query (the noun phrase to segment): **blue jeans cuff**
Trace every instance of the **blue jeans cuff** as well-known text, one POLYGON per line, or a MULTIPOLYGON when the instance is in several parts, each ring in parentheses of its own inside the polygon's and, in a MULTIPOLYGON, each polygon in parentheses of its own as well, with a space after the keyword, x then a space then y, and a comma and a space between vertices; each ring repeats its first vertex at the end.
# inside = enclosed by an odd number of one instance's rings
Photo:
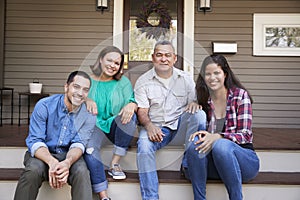
POLYGON ((107 190, 108 186, 108 184, 107 180, 105 181, 104 182, 92 185, 93 192, 96 193, 103 192, 101 191, 107 190))
POLYGON ((128 151, 124 148, 114 145, 114 148, 113 153, 120 156, 125 156, 127 152, 128 151))

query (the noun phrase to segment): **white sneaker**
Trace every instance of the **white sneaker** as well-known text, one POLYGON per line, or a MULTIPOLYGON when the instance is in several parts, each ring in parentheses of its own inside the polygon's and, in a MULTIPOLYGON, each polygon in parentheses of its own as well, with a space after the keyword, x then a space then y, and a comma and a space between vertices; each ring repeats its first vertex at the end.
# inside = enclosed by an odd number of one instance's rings
POLYGON ((126 179, 126 175, 125 174, 122 170, 119 164, 115 164, 108 170, 108 174, 111 176, 112 176, 113 179, 118 180, 126 179))

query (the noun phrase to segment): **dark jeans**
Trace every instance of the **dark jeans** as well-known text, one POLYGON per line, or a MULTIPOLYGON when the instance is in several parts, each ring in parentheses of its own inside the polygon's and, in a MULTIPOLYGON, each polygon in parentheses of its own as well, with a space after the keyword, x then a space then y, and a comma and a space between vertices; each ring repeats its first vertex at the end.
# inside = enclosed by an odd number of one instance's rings
MULTIPOLYGON (((24 162, 25 168, 19 180, 15 193, 14 200, 35 200, 37 197, 40 188, 43 182, 49 180, 48 174, 49 168, 47 164, 40 160, 31 156, 27 151, 24 157, 24 162)), ((72 165, 70 169, 70 173, 68 179, 68 184, 71 185, 71 190, 72 200, 92 200, 92 187, 91 187, 89 171, 83 158, 82 157, 72 165)), ((65 159, 66 153, 61 154, 51 154, 60 161, 65 159)))

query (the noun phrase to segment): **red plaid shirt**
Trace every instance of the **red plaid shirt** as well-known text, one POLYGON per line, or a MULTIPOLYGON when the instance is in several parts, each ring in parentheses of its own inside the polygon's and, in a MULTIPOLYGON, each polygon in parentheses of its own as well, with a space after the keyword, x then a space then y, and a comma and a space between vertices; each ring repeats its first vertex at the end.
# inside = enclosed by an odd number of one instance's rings
MULTIPOLYGON (((253 138, 252 129, 252 108, 251 101, 248 95, 247 91, 240 88, 233 88, 228 90, 227 105, 226 109, 225 132, 219 133, 225 138, 229 139, 238 144, 252 143, 253 138)), ((208 129, 209 132, 214 133, 216 129, 216 119, 214 111, 214 107, 213 103, 211 99, 209 99, 208 102, 211 107, 211 113, 209 113, 210 119, 208 129)))

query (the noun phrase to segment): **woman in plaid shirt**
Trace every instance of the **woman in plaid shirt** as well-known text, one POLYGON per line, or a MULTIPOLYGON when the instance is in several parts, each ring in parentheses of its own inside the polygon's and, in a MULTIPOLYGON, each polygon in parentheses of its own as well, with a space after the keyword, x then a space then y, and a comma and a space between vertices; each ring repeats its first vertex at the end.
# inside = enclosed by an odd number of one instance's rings
POLYGON ((253 141, 252 126, 252 99, 247 91, 236 77, 230 68, 225 57, 221 55, 210 55, 204 59, 196 85, 198 103, 200 104, 207 115, 208 131, 198 131, 190 136, 190 141, 186 150, 187 167, 184 174, 190 179, 192 183, 195 200, 201 200, 206 199, 206 179, 221 179, 224 183, 228 192, 230 200, 239 200, 243 199, 242 190, 242 182, 248 181, 254 178, 257 174, 259 170, 259 160, 254 150, 252 142, 253 141))

